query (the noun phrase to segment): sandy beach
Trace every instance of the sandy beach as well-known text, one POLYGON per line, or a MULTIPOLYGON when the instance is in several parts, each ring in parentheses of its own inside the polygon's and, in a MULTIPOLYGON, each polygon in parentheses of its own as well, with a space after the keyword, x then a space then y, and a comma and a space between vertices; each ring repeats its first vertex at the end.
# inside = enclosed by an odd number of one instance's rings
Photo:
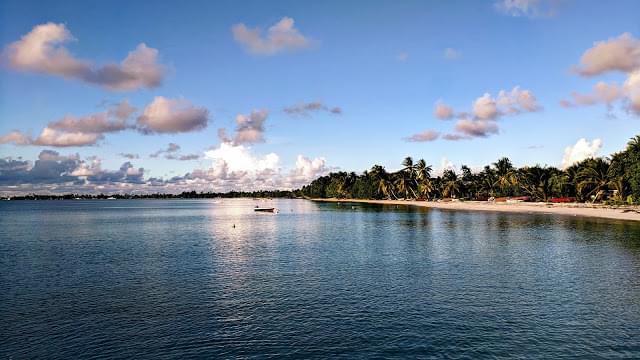
POLYGON ((340 199, 333 198, 329 199, 312 199, 312 201, 327 202, 340 202, 363 203, 390 205, 405 205, 454 210, 479 211, 513 212, 522 213, 539 213, 613 219, 621 220, 640 221, 640 208, 636 206, 621 206, 617 207, 597 204, 572 203, 566 204, 536 203, 497 203, 474 201, 426 202, 427 201, 382 200, 340 199))

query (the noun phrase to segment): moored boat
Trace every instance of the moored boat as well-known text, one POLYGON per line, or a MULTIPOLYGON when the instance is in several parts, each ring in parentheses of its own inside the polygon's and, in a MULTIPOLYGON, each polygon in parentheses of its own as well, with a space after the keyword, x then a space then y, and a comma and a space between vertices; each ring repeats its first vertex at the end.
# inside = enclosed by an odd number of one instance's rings
POLYGON ((254 210, 256 212, 265 212, 278 213, 278 209, 274 208, 260 207, 255 207, 254 210))

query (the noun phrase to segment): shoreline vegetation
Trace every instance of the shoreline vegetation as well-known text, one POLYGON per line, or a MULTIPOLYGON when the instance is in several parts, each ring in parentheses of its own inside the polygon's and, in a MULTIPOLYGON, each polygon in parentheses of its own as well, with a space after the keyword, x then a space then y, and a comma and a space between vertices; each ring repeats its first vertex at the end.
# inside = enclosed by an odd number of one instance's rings
POLYGON ((323 198, 309 199, 318 202, 343 203, 347 204, 352 203, 361 203, 394 206, 395 205, 423 207, 430 208, 450 210, 504 212, 532 214, 548 214, 587 217, 634 221, 640 221, 640 207, 636 206, 616 206, 600 204, 570 203, 561 203, 557 204, 537 202, 519 202, 515 203, 499 202, 475 201, 433 201, 397 200, 353 199, 323 198))
POLYGON ((462 164, 459 174, 453 168, 445 169, 441 175, 432 176, 432 167, 421 159, 416 162, 410 157, 404 158, 400 171, 388 172, 383 166, 377 165, 359 175, 354 172, 333 172, 315 179, 311 183, 296 190, 275 190, 212 192, 187 191, 177 194, 166 193, 144 194, 80 194, 42 195, 33 194, 5 197, 4 200, 70 200, 93 199, 184 199, 217 198, 302 198, 317 201, 342 202, 361 202, 392 205, 410 205, 445 209, 501 211, 560 214, 640 221, 640 142, 640 134, 630 139, 624 150, 605 157, 588 158, 563 169, 550 166, 535 166, 514 167, 509 158, 504 157, 476 172, 462 164))
POLYGON ((561 169, 551 166, 525 166, 518 168, 514 166, 509 158, 504 157, 478 171, 473 171, 468 166, 462 165, 459 172, 452 168, 444 169, 441 175, 432 176, 432 166, 421 159, 416 162, 410 157, 404 158, 400 171, 388 172, 383 166, 377 165, 359 175, 353 172, 335 172, 317 179, 301 189, 302 195, 309 198, 340 198, 386 200, 449 200, 453 199, 483 201, 509 202, 582 203, 613 205, 640 205, 640 134, 630 139, 624 150, 613 154, 608 157, 596 157, 588 158, 561 169))

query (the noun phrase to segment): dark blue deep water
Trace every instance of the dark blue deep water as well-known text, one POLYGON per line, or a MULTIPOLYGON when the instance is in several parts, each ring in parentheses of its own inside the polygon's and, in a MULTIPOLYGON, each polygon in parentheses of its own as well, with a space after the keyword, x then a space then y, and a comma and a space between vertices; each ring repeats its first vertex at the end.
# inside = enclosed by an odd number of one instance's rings
POLYGON ((281 200, 270 202, 283 211, 278 215, 253 213, 252 206, 267 204, 251 200, 169 200, 95 201, 4 201, 0 203, 0 359, 149 358, 398 358, 640 358, 640 224, 559 216, 435 210, 357 205, 318 204, 302 200, 281 200))

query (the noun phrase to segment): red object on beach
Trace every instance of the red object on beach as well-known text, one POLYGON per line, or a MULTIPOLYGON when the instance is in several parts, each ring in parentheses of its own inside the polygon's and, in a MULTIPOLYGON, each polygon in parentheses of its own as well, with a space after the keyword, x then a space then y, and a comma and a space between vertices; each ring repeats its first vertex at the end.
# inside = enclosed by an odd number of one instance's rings
POLYGON ((528 196, 518 196, 516 197, 511 197, 510 200, 517 200, 527 202, 525 201, 530 201, 530 197, 528 196))
POLYGON ((575 202, 577 198, 573 197, 555 197, 550 199, 550 201, 553 203, 568 203, 575 202))

